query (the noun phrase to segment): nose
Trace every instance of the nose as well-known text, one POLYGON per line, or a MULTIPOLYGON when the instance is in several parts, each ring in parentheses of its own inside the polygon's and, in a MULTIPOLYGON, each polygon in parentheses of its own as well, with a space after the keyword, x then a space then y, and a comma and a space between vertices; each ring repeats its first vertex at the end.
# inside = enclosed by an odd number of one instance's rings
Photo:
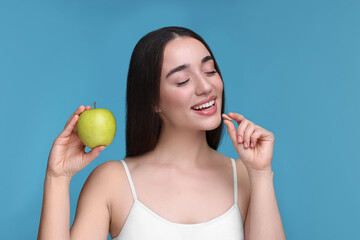
POLYGON ((207 77, 199 74, 196 78, 195 81, 196 82, 195 87, 195 94, 198 95, 206 95, 210 94, 212 90, 212 86, 207 77))

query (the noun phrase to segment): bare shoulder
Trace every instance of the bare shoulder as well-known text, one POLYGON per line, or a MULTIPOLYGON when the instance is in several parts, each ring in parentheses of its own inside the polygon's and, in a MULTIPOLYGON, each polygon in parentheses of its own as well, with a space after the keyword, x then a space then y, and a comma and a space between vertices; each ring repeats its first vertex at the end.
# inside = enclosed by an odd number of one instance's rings
POLYGON ((81 191, 78 202, 75 218, 71 230, 71 237, 75 239, 103 239, 107 237, 112 217, 111 215, 113 204, 116 200, 121 200, 121 191, 125 191, 123 185, 126 184, 126 176, 120 161, 110 161, 101 164, 93 170, 87 179, 81 191))
POLYGON ((105 176, 109 174, 111 178, 112 174, 116 174, 124 170, 123 169, 121 162, 117 160, 112 160, 103 163, 97 166, 92 172, 90 176, 93 175, 97 177, 101 176, 105 176))
POLYGON ((83 187, 79 198, 79 202, 82 203, 82 202, 95 201, 104 206, 105 205, 111 215, 111 209, 115 201, 121 203, 124 193, 127 189, 128 184, 125 170, 120 161, 107 161, 97 166, 91 173, 87 179, 83 187))
POLYGON ((115 185, 121 184, 122 183, 121 179, 125 176, 125 171, 120 161, 108 161, 101 164, 94 169, 91 173, 86 181, 85 185, 90 185, 93 187, 100 187, 111 190, 111 188, 115 185))
POLYGON ((250 182, 248 173, 247 169, 241 159, 236 159, 236 164, 238 180, 238 185, 245 193, 250 195, 250 182))
MULTIPOLYGON (((245 189, 249 189, 250 185, 249 179, 248 172, 245 166, 241 160, 242 159, 236 159, 234 158, 236 165, 237 176, 238 184, 239 187, 243 187, 245 189)), ((216 158, 221 160, 221 162, 225 162, 226 163, 230 166, 231 165, 230 161, 227 161, 232 157, 229 157, 220 153, 216 151, 214 151, 213 154, 216 158)))
MULTIPOLYGON (((238 191, 238 205, 243 219, 247 218, 246 217, 250 199, 250 182, 248 172, 245 166, 241 160, 242 159, 236 159, 234 158, 236 166, 237 177, 238 191)), ((221 154, 223 158, 229 159, 230 158, 226 156, 221 154)))
POLYGON ((124 169, 120 161, 108 161, 101 164, 94 169, 89 176, 86 181, 81 191, 81 195, 90 195, 96 198, 102 198, 102 201, 105 201, 107 205, 111 203, 111 200, 115 197, 115 193, 123 189, 122 185, 126 184, 126 174, 124 169))
POLYGON ((241 160, 242 159, 235 159, 237 170, 238 178, 241 178, 238 180, 241 180, 245 182, 249 183, 249 177, 247 169, 244 164, 241 160))
POLYGON ((243 221, 246 219, 248 208, 250 201, 251 188, 250 187, 250 181, 247 169, 241 159, 236 159, 237 174, 238 180, 238 203, 241 213, 243 221))

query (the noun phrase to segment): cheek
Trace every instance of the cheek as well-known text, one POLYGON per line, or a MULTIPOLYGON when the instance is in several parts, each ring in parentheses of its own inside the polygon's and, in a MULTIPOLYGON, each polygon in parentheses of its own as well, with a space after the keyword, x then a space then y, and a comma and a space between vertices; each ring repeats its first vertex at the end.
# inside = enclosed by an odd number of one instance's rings
POLYGON ((219 77, 216 83, 217 83, 217 85, 218 89, 222 91, 223 89, 223 82, 221 78, 220 79, 220 75, 219 77))
POLYGON ((188 107, 189 103, 189 99, 191 99, 189 95, 189 91, 184 91, 184 89, 170 88, 172 89, 165 89, 161 90, 160 95, 160 105, 162 109, 166 112, 179 110, 188 107))
POLYGON ((219 103, 220 107, 219 106, 219 110, 221 110, 221 106, 223 99, 223 94, 222 96, 223 88, 223 83, 220 77, 219 78, 216 82, 214 82, 215 89, 216 87, 217 91, 218 98, 219 96, 221 100, 219 103))
POLYGON ((213 83, 215 88, 216 88, 216 90, 220 97, 221 95, 222 97, 221 93, 222 95, 223 87, 223 83, 220 77, 213 83))

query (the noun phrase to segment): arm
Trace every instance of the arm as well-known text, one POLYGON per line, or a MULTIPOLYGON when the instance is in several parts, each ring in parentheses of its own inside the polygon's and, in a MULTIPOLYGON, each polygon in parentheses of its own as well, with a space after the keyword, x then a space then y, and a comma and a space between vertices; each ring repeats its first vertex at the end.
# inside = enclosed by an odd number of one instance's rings
MULTIPOLYGON (((91 109, 91 107, 80 106, 69 119, 66 124, 64 129, 56 139, 50 151, 44 186, 43 203, 41 216, 38 235, 38 240, 47 239, 58 239, 65 240, 70 239, 70 211, 69 188, 72 176, 82 169, 98 156, 104 148, 103 146, 95 148, 89 152, 85 153, 85 147, 79 138, 76 131, 76 123, 81 112, 87 109, 91 109)), ((99 199, 94 199, 92 204, 99 202, 101 203, 99 199)))
POLYGON ((277 240, 286 239, 276 199, 273 182, 273 172, 271 168, 271 163, 273 154, 274 136, 272 133, 254 124, 239 114, 229 112, 229 116, 224 115, 224 123, 226 124, 228 132, 235 148, 240 158, 244 164, 248 172, 250 184, 250 200, 244 225, 244 231, 245 239, 250 240, 260 240, 264 239, 269 240, 277 240), (231 120, 234 119, 239 125, 237 130, 231 120))
POLYGON ((38 236, 38 240, 45 239, 61 239, 65 240, 70 239, 70 208, 69 191, 70 179, 63 177, 58 178, 50 176, 46 176, 44 186, 43 203, 38 236))
POLYGON ((59 239, 63 240, 70 239, 107 239, 109 230, 110 216, 110 207, 107 201, 109 194, 109 189, 105 186, 110 185, 108 182, 111 171, 114 167, 110 161, 97 167, 90 175, 86 181, 79 197, 75 219, 70 231, 70 209, 69 190, 70 180, 65 178, 56 178, 47 176, 45 181, 43 207, 38 239, 59 239))
POLYGON ((280 213, 278 207, 274 189, 273 178, 274 173, 271 171, 267 172, 249 172, 251 193, 250 196, 250 201, 247 214, 244 225, 245 225, 245 240, 258 239, 286 239, 282 224, 280 213))
POLYGON ((117 166, 111 161, 102 164, 95 168, 86 181, 81 191, 79 198, 74 222, 71 228, 70 233, 71 239, 92 239, 96 240, 101 239, 105 240, 108 238, 111 215, 111 211, 110 200, 113 189, 114 175, 115 177, 117 166))

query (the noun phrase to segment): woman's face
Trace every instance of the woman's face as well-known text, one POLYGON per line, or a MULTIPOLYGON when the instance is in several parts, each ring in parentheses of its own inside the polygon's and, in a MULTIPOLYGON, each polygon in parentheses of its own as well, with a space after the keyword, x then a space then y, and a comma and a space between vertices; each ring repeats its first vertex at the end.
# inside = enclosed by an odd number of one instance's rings
POLYGON ((212 130, 218 127, 221 122, 221 112, 223 84, 220 76, 217 72, 214 66, 214 62, 209 52, 201 42, 191 37, 183 37, 174 39, 167 44, 164 50, 163 64, 161 73, 160 84, 160 100, 158 108, 159 113, 165 125, 169 125, 176 128, 198 130, 212 130))

